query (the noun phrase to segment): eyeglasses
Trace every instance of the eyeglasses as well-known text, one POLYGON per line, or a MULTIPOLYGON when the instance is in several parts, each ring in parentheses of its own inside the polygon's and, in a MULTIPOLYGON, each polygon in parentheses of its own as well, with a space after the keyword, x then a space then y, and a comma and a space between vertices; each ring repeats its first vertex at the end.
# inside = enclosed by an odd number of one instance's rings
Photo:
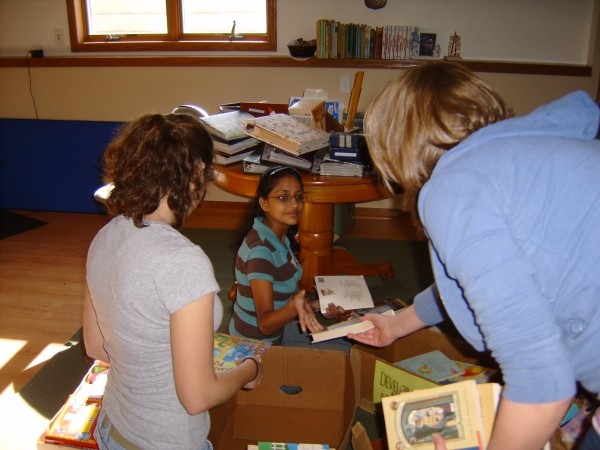
POLYGON ((299 203, 304 202, 305 198, 304 194, 303 193, 299 193, 294 195, 284 194, 278 196, 268 197, 269 198, 273 198, 278 199, 282 202, 287 203, 291 201, 292 199, 296 199, 294 200, 299 203))

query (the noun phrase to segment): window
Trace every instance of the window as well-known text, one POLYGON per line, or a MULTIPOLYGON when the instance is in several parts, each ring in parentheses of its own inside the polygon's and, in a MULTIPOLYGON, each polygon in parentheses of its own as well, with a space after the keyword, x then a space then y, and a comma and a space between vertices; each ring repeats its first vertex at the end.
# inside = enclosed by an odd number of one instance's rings
POLYGON ((72 52, 156 51, 276 51, 276 0, 67 0, 72 52))

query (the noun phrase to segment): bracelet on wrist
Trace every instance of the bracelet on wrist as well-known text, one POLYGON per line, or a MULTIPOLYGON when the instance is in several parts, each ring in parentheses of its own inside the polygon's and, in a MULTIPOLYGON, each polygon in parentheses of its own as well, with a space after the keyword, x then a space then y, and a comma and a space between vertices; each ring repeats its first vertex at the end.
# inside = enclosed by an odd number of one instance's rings
POLYGON ((255 376, 247 383, 251 383, 256 380, 259 374, 260 369, 259 367, 259 363, 257 359, 255 357, 251 356, 252 357, 247 357, 242 360, 242 363, 246 361, 246 360, 250 360, 253 361, 256 367, 256 372, 255 376))

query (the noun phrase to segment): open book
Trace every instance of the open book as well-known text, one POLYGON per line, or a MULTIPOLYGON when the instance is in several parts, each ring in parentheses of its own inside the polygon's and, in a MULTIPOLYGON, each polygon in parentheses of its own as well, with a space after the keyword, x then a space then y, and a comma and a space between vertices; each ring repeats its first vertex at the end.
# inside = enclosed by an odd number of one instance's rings
POLYGON ((266 116, 250 119, 246 122, 245 129, 245 133, 269 144, 297 156, 325 147, 329 146, 329 133, 306 124, 286 114, 274 114, 266 116))
POLYGON ((319 298, 321 313, 325 314, 329 305, 332 304, 337 307, 341 307, 346 311, 374 307, 374 303, 363 275, 341 275, 339 276, 331 275, 329 276, 315 276, 315 287, 319 298))
POLYGON ((432 434, 437 433, 444 437, 448 450, 474 450, 485 449, 490 436, 500 395, 500 386, 495 383, 477 384, 473 379, 457 383, 403 393, 383 398, 382 402, 388 445, 390 449, 402 448, 407 449, 434 450, 432 434))

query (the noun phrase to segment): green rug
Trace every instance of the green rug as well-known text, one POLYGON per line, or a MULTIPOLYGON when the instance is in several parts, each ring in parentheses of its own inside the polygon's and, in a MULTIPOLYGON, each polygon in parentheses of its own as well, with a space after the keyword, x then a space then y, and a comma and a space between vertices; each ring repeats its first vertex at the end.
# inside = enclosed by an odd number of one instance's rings
POLYGON ((42 221, 22 215, 6 209, 0 209, 0 239, 4 239, 38 227, 47 224, 47 222, 42 221))
MULTIPOLYGON (((433 282, 426 243, 420 242, 341 238, 336 244, 349 250, 360 262, 371 263, 388 260, 392 265, 396 275, 395 279, 384 281, 376 277, 367 277, 367 283, 375 301, 391 297, 396 297, 409 301, 419 292, 433 282)), ((29 404, 46 417, 51 418, 63 404, 68 396, 74 391, 90 366, 90 362, 85 359, 80 331, 65 344, 65 349, 54 356, 44 366, 19 393, 29 404)), ((206 229, 182 229, 183 234, 202 247, 212 261, 217 280, 222 289, 220 296, 224 306, 224 319, 220 330, 226 330, 231 313, 231 303, 227 297, 227 291, 233 280, 233 263, 234 253, 230 246, 234 235, 231 231, 206 229)))

